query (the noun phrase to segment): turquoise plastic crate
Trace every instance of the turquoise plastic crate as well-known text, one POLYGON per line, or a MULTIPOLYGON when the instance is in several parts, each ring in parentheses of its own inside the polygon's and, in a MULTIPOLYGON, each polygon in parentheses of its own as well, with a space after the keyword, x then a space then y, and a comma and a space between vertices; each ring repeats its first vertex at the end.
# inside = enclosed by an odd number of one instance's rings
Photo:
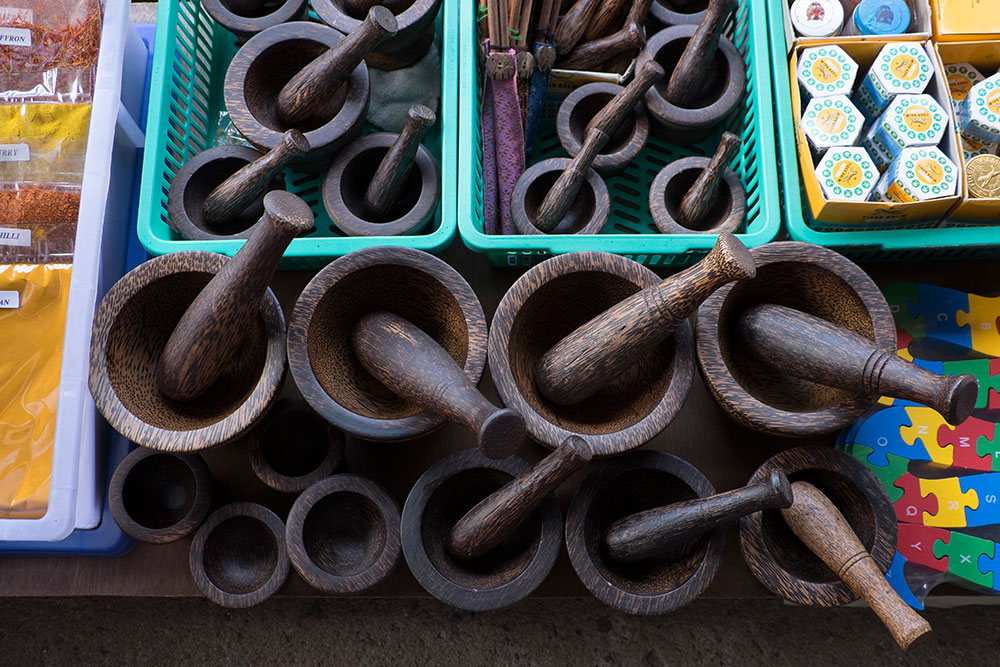
POLYGON ((771 53, 781 168, 781 188, 784 200, 784 213, 789 235, 792 239, 829 247, 857 261, 890 260, 958 259, 1000 256, 1000 226, 852 231, 818 231, 808 224, 814 220, 802 193, 794 131, 786 40, 781 7, 778 2, 771 2, 768 12, 768 20, 771 37, 771 53))
MULTIPOLYGON (((241 240, 188 241, 168 226, 167 195, 172 180, 181 163, 177 156, 187 159, 214 144, 214 133, 220 113, 225 110, 222 90, 226 69, 238 46, 235 36, 215 23, 196 0, 162 0, 158 7, 156 40, 138 230, 140 242, 153 255, 185 250, 208 250, 232 256, 243 245, 241 240)), ((333 258, 363 248, 382 245, 399 245, 435 252, 447 247, 456 231, 455 182, 449 175, 457 172, 458 110, 458 81, 451 73, 457 70, 458 17, 450 6, 459 0, 445 0, 437 20, 442 56, 442 96, 438 122, 428 133, 423 143, 435 155, 443 175, 440 208, 424 234, 380 237, 348 237, 333 226, 320 200, 324 174, 285 171, 287 189, 301 196, 311 207, 317 218, 313 231, 292 241, 283 257, 281 268, 318 268, 333 258)))
MULTIPOLYGON (((458 224, 462 241, 472 250, 486 254, 498 266, 529 266, 551 255, 584 250, 597 250, 617 253, 649 266, 684 266, 703 257, 715 243, 716 235, 696 234, 663 235, 657 231, 649 212, 648 189, 659 170, 671 161, 690 155, 711 155, 724 128, 690 149, 673 146, 651 136, 640 156, 620 174, 606 179, 612 201, 608 224, 597 235, 487 235, 483 233, 482 152, 479 118, 482 68, 478 58, 474 24, 476 4, 470 0, 460 1, 460 114, 458 193, 458 224)), ((747 90, 742 102, 743 107, 730 129, 742 137, 743 147, 733 166, 747 190, 747 223, 737 236, 749 247, 765 244, 778 234, 780 223, 770 72, 767 47, 766 16, 763 0, 742 0, 726 31, 747 63, 747 90)), ((534 162, 549 157, 566 156, 557 139, 553 121, 542 122, 533 149, 534 162)))

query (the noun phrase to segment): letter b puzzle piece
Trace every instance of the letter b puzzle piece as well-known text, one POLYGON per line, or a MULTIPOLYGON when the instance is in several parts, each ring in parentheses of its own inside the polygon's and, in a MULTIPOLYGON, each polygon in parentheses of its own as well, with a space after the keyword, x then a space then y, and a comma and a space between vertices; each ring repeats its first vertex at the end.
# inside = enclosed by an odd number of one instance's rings
POLYGON ((997 322, 1000 317, 1000 299, 980 296, 975 294, 968 294, 969 310, 958 310, 955 317, 958 327, 970 327, 971 348, 988 355, 995 356, 1000 356, 1000 334, 997 327, 997 322))

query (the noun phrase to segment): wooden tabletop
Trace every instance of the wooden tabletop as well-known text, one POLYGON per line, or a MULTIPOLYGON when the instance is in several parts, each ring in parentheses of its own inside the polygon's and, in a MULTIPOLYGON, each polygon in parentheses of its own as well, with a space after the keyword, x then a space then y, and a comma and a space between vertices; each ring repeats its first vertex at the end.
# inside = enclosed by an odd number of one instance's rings
MULTIPOLYGON (((190 538, 166 545, 138 544, 128 555, 115 559, 48 557, 16 557, 0 559, 0 596, 199 596, 187 566, 190 538)), ((764 460, 790 445, 830 443, 832 438, 793 440, 774 438, 738 427, 727 419, 697 375, 691 393, 676 419, 646 447, 675 453, 701 469, 718 491, 741 487, 764 460)), ((473 436, 455 425, 447 425, 427 436, 403 443, 383 444, 347 438, 346 463, 351 472, 371 477, 385 486, 401 507, 413 483, 428 466, 449 453, 474 446, 473 436)), ((987 294, 1000 291, 1000 275, 991 261, 932 262, 904 262, 865 266, 880 285, 902 280, 919 280, 987 294)), ((295 497, 271 491, 256 479, 249 464, 245 439, 203 453, 217 483, 216 504, 239 500, 259 501, 285 517, 295 497)), ((479 296, 489 321, 506 290, 524 270, 493 268, 485 257, 469 251, 457 239, 441 256, 463 274, 479 296)), ((736 529, 729 529, 724 562, 705 596, 720 598, 750 598, 771 596, 748 571, 740 553, 736 529)), ((586 596, 587 592, 577 578, 563 549, 550 576, 533 595, 547 597, 586 596)), ((426 596, 402 560, 391 576, 368 595, 376 597, 403 597, 426 596)), ((273 287, 288 316, 296 298, 313 272, 287 272, 276 275, 273 287)), ((279 595, 296 596, 322 595, 309 587, 293 570, 279 595)), ((584 472, 565 485, 558 495, 564 511, 584 472)), ((488 368, 480 385, 487 397, 499 402, 488 368)), ((520 455, 534 463, 548 452, 534 444, 520 455)), ((291 376, 287 376, 282 395, 297 395, 291 376)))

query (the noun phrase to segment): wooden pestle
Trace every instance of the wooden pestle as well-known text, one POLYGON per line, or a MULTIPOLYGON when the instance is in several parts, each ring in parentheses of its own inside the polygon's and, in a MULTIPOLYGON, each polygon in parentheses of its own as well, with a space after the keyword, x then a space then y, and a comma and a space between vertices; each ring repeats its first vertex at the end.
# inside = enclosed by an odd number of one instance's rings
POLYGON ((610 59, 642 49, 646 41, 643 25, 650 6, 653 0, 634 0, 623 25, 619 31, 602 38, 590 40, 578 46, 561 59, 560 66, 566 69, 575 69, 586 70, 593 69, 610 59))
POLYGON ((756 272, 754 261, 746 247, 732 234, 723 233, 710 253, 697 264, 625 299, 574 330, 546 352, 535 366, 535 383, 545 397, 560 405, 574 404, 594 395, 668 337, 717 288, 730 281, 753 277, 756 272))
POLYGON ((866 601, 886 626, 899 646, 905 650, 931 630, 929 623, 909 607, 890 586, 842 514, 820 490, 808 482, 798 481, 791 484, 794 501, 790 507, 781 511, 786 522, 799 539, 841 578, 853 592, 866 601))
POLYGON ((590 41, 610 35, 616 26, 623 26, 626 22, 626 17, 629 0, 604 0, 599 6, 586 27, 583 36, 583 40, 590 41))
POLYGON ((325 106, 333 94, 337 94, 341 85, 368 54, 389 38, 396 34, 397 22, 391 11, 381 5, 370 8, 366 18, 358 27, 292 77, 280 91, 276 102, 278 117, 284 125, 293 126, 307 119, 325 106))
POLYGON ((727 131, 723 133, 719 146, 708 164, 682 199, 678 215, 678 221, 686 227, 695 228, 704 218, 715 202, 715 198, 721 181, 728 165, 735 155, 741 144, 740 138, 734 134, 727 131))
POLYGON ((560 55, 570 52, 582 38, 595 13, 605 0, 577 0, 564 15, 557 25, 555 33, 556 52, 560 55))
POLYGON ((704 498, 697 498, 643 511, 614 521, 605 539, 610 555, 619 562, 635 562, 654 557, 667 558, 682 555, 693 539, 720 526, 730 523, 747 514, 766 509, 790 507, 793 499, 788 479, 781 470, 773 470, 767 480, 704 498))
POLYGON ((265 211, 254 232, 235 255, 198 295, 184 313, 167 342, 155 370, 155 381, 163 394, 176 400, 189 400, 204 394, 221 375, 233 354, 242 342, 242 335, 254 318, 276 267, 285 249, 294 238, 312 227, 314 219, 311 209, 300 197, 284 191, 273 191, 265 195, 263 202, 265 211))
POLYGON ((483 396, 451 355, 426 333, 404 318, 388 312, 374 312, 361 317, 354 328, 352 339, 355 353, 363 366, 377 379, 396 394, 460 425, 477 435, 479 449, 489 458, 502 459, 513 454, 525 441, 525 426, 522 417, 514 410, 497 408, 483 396))
POLYGON ((248 164, 230 176, 207 196, 203 205, 203 212, 207 225, 219 225, 239 214, 267 191, 273 178, 293 159, 309 151, 309 142, 302 133, 294 129, 290 129, 285 132, 277 145, 261 157, 248 164))
POLYGON ((935 408, 951 424, 960 424, 970 415, 978 396, 978 382, 973 375, 944 376, 925 370, 899 357, 894 350, 880 349, 869 339, 818 317, 780 305, 760 304, 748 309, 741 317, 737 326, 742 341, 762 361, 799 377, 866 396, 887 396, 909 400, 935 408))
POLYGON ((667 86, 666 98, 671 104, 684 108, 690 108, 704 88, 715 57, 724 22, 737 4, 737 0, 711 0, 704 18, 688 42, 674 69, 667 86))
POLYGON ((406 122, 402 130, 384 156, 375 173, 365 193, 365 207, 370 218, 381 218, 391 209, 399 194, 401 186, 405 183, 413 165, 414 157, 426 132, 436 121, 436 114, 424 105, 411 105, 408 109, 406 122))
POLYGON ((555 450, 530 469, 478 503, 456 523, 450 535, 448 547, 452 554, 461 559, 473 559, 484 555, 504 542, 542 501, 573 474, 585 466, 594 457, 588 442, 579 436, 570 436, 555 450))
POLYGON ((588 124, 584 142, 577 154, 549 190, 538 209, 534 223, 539 230, 547 233, 556 228, 571 205, 584 182, 594 160, 609 140, 612 133, 620 125, 649 88, 664 75, 662 67, 651 61, 644 66, 629 85, 614 97, 588 124))

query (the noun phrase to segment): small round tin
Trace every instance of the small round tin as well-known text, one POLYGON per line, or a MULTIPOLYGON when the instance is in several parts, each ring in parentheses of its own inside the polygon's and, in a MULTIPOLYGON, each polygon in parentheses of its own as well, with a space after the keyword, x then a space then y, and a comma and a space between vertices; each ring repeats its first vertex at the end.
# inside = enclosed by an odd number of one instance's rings
POLYGON ((896 35, 905 33, 909 28, 911 20, 911 11, 905 0, 863 0, 854 8, 844 33, 850 35, 896 35))
POLYGON ((816 175, 824 194, 829 201, 868 201, 880 175, 866 149, 858 147, 839 147, 828 150, 816 168, 816 175))
POLYGON ((811 98, 838 95, 850 95, 853 89, 859 66, 840 46, 832 45, 803 49, 800 54, 796 70, 798 80, 803 91, 811 98))
POLYGON ((882 201, 901 203, 924 201, 955 195, 958 181, 958 168, 939 148, 933 146, 904 148, 876 185, 876 193, 882 201))
POLYGON ((802 129, 813 151, 819 155, 830 148, 840 146, 852 146, 858 141, 863 124, 862 115, 845 95, 811 99, 802 117, 802 129))
POLYGON ((844 19, 844 11, 840 0, 795 0, 790 9, 790 19, 794 29, 801 37, 820 38, 838 35, 843 27, 844 19))

